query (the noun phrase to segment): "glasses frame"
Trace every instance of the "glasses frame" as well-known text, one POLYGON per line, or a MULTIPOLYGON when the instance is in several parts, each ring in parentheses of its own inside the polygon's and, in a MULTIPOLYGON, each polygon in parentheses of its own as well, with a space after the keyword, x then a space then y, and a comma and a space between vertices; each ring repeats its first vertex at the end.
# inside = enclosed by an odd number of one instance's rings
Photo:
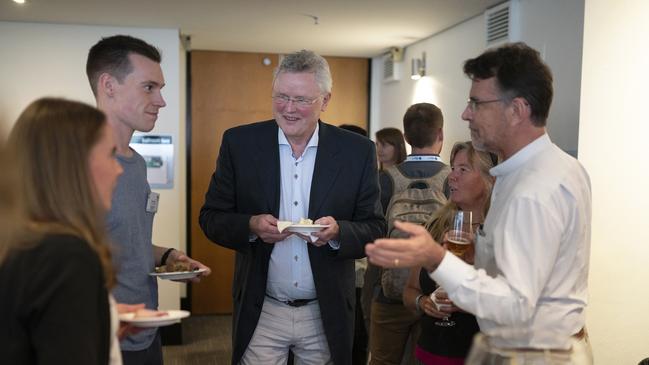
POLYGON ((468 98, 467 101, 467 105, 473 113, 475 113, 479 105, 497 102, 504 102, 505 100, 501 98, 497 99, 489 100, 483 100, 483 101, 470 98, 468 98))
POLYGON ((319 95, 318 97, 311 99, 306 98, 302 97, 296 97, 296 98, 281 94, 271 95, 271 97, 274 103, 280 106, 285 106, 292 102, 294 106, 299 107, 306 108, 311 106, 316 103, 319 99, 323 97, 323 95, 319 95))

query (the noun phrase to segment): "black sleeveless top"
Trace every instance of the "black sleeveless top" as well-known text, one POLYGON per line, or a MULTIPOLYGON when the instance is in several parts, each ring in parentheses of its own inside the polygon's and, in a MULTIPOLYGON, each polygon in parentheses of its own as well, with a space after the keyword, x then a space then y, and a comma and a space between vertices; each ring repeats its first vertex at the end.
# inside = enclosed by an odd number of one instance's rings
MULTIPOLYGON (((448 318, 455 322, 455 326, 447 327, 438 326, 434 323, 442 320, 426 315, 422 316, 420 320, 421 328, 421 333, 418 342, 418 346, 422 349, 430 353, 440 356, 459 358, 464 358, 468 355, 474 335, 479 331, 479 327, 475 318, 472 314, 461 312, 455 312, 448 318)), ((437 287, 436 283, 430 278, 426 269, 421 269, 419 277, 419 282, 423 294, 430 295, 437 287)))

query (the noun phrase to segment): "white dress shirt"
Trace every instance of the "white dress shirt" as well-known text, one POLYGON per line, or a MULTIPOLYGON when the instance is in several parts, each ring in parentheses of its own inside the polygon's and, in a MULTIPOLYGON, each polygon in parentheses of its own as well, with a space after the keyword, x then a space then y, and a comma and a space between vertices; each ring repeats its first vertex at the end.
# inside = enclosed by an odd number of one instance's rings
MULTIPOLYGON (((280 163, 281 186, 279 220, 297 222, 302 218, 308 218, 310 192, 319 138, 318 135, 319 127, 318 125, 301 156, 293 156, 292 149, 282 130, 278 127, 278 136, 280 163)), ((291 235, 287 239, 275 243, 270 259, 266 293, 275 298, 281 300, 311 299, 316 297, 315 286, 308 253, 308 243, 296 235, 291 235)))
POLYGON ((482 332, 505 338, 499 345, 530 348, 568 348, 570 336, 580 331, 585 323, 585 308, 587 304, 587 286, 590 250, 591 190, 589 177, 579 162, 561 150, 545 134, 490 171, 496 178, 491 200, 491 206, 481 233, 477 235, 476 245, 475 268, 466 264, 452 254, 446 254, 439 266, 430 276, 444 288, 456 305, 476 315, 482 332))

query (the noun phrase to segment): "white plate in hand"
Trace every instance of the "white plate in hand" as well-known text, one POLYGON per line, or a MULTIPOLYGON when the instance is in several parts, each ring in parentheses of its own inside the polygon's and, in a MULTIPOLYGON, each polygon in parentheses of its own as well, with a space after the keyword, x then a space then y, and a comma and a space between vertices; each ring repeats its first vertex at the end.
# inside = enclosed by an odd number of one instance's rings
POLYGON ((207 271, 206 269, 201 269, 192 271, 168 272, 164 272, 160 273, 154 272, 150 273, 148 275, 157 277, 161 279, 172 280, 185 280, 193 278, 198 276, 207 271))
POLYGON ((159 327, 171 325, 179 322, 183 318, 190 317, 190 312, 183 310, 166 310, 167 314, 163 316, 155 317, 149 317, 135 318, 135 312, 125 313, 119 314, 119 320, 126 323, 130 324, 136 327, 146 328, 155 327, 159 327))
POLYGON ((325 228, 329 227, 329 225, 311 224, 294 224, 289 226, 285 229, 287 230, 294 233, 298 233, 305 234, 305 235, 323 230, 325 228))

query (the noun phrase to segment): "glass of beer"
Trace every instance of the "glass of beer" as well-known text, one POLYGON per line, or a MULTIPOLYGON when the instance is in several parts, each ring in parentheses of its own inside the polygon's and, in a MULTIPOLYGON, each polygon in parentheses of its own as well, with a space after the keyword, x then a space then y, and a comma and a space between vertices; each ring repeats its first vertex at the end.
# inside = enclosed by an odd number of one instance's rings
MULTIPOLYGON (((454 213, 451 229, 446 233, 445 245, 448 251, 460 258, 464 259, 466 253, 471 247, 473 241, 472 228, 472 212, 459 210, 454 213)), ((451 319, 451 315, 447 315, 441 320, 435 322, 435 325, 443 327, 450 327, 455 326, 455 322, 451 319)), ((438 305, 435 295, 437 291, 443 291, 443 288, 439 287, 431 296, 431 298, 439 310, 446 305, 438 305)))
POLYGON ((447 233, 446 242, 448 251, 461 258, 464 258, 465 254, 470 248, 473 241, 472 232, 472 211, 464 211, 458 210, 454 215, 451 230, 447 233))

